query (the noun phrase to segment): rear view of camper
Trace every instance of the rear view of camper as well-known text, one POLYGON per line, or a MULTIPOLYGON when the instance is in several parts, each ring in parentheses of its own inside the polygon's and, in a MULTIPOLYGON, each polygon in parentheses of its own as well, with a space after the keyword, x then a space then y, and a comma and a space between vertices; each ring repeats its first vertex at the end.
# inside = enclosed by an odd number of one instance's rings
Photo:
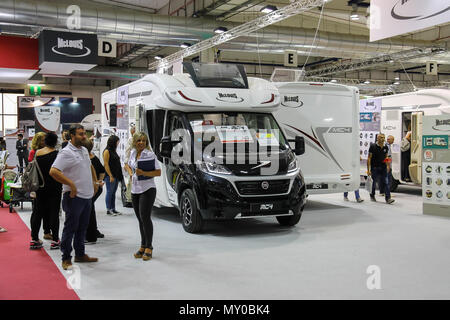
POLYGON ((359 172, 359 115, 358 102, 359 94, 357 88, 335 84, 299 82, 279 82, 274 84, 278 87, 281 97, 281 106, 274 114, 282 126, 288 138, 299 135, 305 138, 305 153, 298 158, 306 182, 308 194, 333 193, 351 191, 359 188, 360 179, 359 172))

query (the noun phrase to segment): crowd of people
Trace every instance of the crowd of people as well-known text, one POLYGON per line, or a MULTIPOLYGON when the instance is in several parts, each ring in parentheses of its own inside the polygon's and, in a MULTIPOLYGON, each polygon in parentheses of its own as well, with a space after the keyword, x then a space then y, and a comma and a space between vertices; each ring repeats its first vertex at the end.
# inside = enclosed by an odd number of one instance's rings
MULTIPOLYGON (((159 164, 151 149, 147 135, 142 132, 135 133, 134 127, 130 129, 131 134, 126 153, 124 168, 116 151, 120 142, 118 136, 112 135, 108 138, 107 145, 102 154, 104 166, 92 152, 93 143, 86 135, 84 127, 78 124, 63 132, 61 149, 57 150, 58 136, 53 132, 46 133, 40 132, 35 135, 31 144, 31 152, 28 153, 28 141, 19 133, 16 145, 20 174, 31 161, 36 161, 42 174, 39 178, 40 186, 36 193, 30 222, 31 228, 31 236, 30 249, 41 249, 44 242, 38 238, 42 223, 44 239, 51 241, 50 249, 60 249, 62 253, 62 267, 66 270, 72 267, 72 250, 75 250, 75 262, 95 262, 99 259, 88 256, 85 252, 85 244, 96 243, 98 238, 105 238, 98 228, 95 207, 95 203, 103 191, 103 186, 106 185, 106 214, 112 216, 120 214, 116 209, 115 202, 118 186, 123 180, 122 168, 130 175, 128 186, 134 211, 138 221, 141 238, 140 248, 133 254, 136 259, 151 260, 153 251, 153 225, 151 217, 152 209, 156 196, 156 186, 153 178, 161 175, 159 164), (61 239, 59 235, 61 206, 65 213, 65 219, 61 239), (145 172, 140 164, 148 161, 153 162, 153 168, 145 172)), ((384 196, 387 204, 394 203, 390 192, 392 180, 392 149, 395 137, 389 135, 385 143, 385 134, 379 133, 376 138, 376 142, 370 145, 367 163, 367 174, 373 181, 370 195, 371 201, 376 201, 375 194, 377 183, 380 190, 380 195, 384 196)), ((401 151, 407 153, 411 138, 409 131, 402 141, 401 151)), ((360 196, 359 190, 355 190, 356 202, 363 202, 360 196)), ((344 192, 344 200, 349 201, 348 192, 344 192)), ((0 227, 0 233, 7 232, 6 228, 0 227)))
MULTIPOLYGON (((51 240, 50 249, 59 249, 62 253, 62 266, 64 270, 72 268, 72 251, 75 250, 74 262, 97 262, 98 258, 88 256, 85 251, 85 244, 94 243, 105 236, 98 230, 95 207, 95 203, 103 191, 103 186, 106 185, 106 206, 108 215, 118 215, 115 205, 115 198, 119 182, 123 181, 122 169, 126 170, 130 176, 130 185, 133 208, 137 218, 141 235, 140 247, 133 257, 146 261, 152 258, 153 227, 151 214, 156 195, 156 186, 153 178, 162 174, 158 162, 150 147, 147 135, 142 132, 134 133, 134 127, 131 131, 132 135, 128 149, 126 163, 123 169, 117 152, 119 138, 114 135, 110 136, 102 156, 104 165, 92 152, 93 142, 87 138, 86 131, 82 125, 76 124, 62 134, 63 142, 58 151, 58 136, 53 132, 35 134, 31 144, 31 152, 28 152, 28 141, 19 133, 16 147, 19 163, 19 172, 23 173, 29 162, 33 161, 41 173, 39 177, 39 188, 36 192, 30 221, 31 231, 30 249, 37 250, 43 248, 43 241, 38 238, 42 223, 45 240, 51 240), (140 164, 149 160, 154 160, 154 168, 146 172, 140 164), (60 239, 60 213, 61 206, 66 215, 60 239)), ((6 228, 0 227, 0 232, 7 232, 6 228)))

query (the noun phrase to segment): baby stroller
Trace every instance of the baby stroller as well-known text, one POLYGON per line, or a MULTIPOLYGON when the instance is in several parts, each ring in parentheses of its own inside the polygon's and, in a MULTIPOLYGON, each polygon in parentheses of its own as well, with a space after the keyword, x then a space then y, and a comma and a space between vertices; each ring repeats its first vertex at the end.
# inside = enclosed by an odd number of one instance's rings
POLYGON ((21 205, 21 209, 23 209, 23 202, 27 201, 32 202, 33 200, 30 196, 30 192, 25 192, 21 185, 21 180, 19 175, 13 170, 9 169, 5 169, 6 165, 6 161, 9 155, 7 151, 1 151, 0 154, 1 185, 0 188, 0 206, 3 207, 3 203, 9 204, 9 212, 13 212, 13 206, 21 205))

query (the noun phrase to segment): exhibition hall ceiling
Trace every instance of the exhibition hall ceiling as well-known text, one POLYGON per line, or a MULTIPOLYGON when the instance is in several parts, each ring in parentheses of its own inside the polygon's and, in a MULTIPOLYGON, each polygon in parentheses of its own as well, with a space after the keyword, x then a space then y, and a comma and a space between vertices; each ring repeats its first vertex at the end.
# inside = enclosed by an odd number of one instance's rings
MULTIPOLYGON (((219 46, 219 61, 244 63, 256 70, 261 64, 260 75, 267 78, 273 68, 283 66, 283 50, 296 50, 299 56, 299 67, 303 66, 309 56, 305 71, 351 62, 358 62, 382 55, 418 49, 417 56, 409 54, 406 58, 399 59, 376 66, 336 73, 333 78, 392 80, 406 71, 422 82, 428 80, 423 75, 426 62, 431 59, 439 63, 440 77, 450 76, 450 55, 447 51, 448 41, 450 34, 450 24, 444 24, 424 30, 370 43, 369 38, 370 0, 333 0, 326 3, 322 12, 320 7, 313 9, 260 30, 245 37, 240 37, 219 46), (438 45, 443 51, 430 57, 424 57, 420 49, 438 45)), ((79 4, 86 16, 87 25, 81 26, 83 32, 95 32, 100 36, 117 40, 118 57, 103 59, 99 67, 121 68, 126 72, 140 74, 148 64, 154 62, 156 56, 166 56, 180 50, 180 43, 194 44, 213 36, 215 27, 222 26, 229 29, 260 17, 262 8, 269 5, 279 8, 291 4, 291 0, 264 1, 260 0, 72 0, 71 4, 79 4)), ((62 28, 49 18, 47 26, 42 19, 28 19, 17 24, 17 18, 13 24, 7 13, 0 17, 0 29, 2 34, 19 35, 36 38, 43 29, 62 28)), ((50 6, 58 7, 56 11, 61 12, 64 0, 58 3, 32 0, 4 0, 0 6, 1 11, 8 12, 7 5, 28 9, 38 2, 42 7, 45 2, 50 6)), ((16 10, 12 14, 16 15, 21 10, 16 10)))

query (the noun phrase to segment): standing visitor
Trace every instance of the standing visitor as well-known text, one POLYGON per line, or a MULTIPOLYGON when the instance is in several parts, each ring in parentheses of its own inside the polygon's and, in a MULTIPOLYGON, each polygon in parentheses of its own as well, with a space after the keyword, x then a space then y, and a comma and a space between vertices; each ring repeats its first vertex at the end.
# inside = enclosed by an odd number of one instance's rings
POLYGON ((379 133, 377 137, 377 143, 370 146, 369 150, 369 154, 367 164, 367 168, 368 176, 371 176, 373 180, 372 191, 370 197, 372 201, 376 201, 375 195, 376 185, 377 181, 379 183, 380 189, 384 186, 386 203, 392 204, 395 200, 390 197, 390 190, 387 186, 388 180, 387 173, 390 169, 390 164, 388 161, 388 155, 387 157, 388 149, 385 143, 385 136, 383 133, 379 133))
POLYGON ((7 150, 6 143, 6 142, 3 137, 0 137, 0 151, 4 151, 7 150))
MULTIPOLYGON (((125 165, 128 163, 131 151, 133 148, 133 137, 135 133, 135 126, 131 124, 130 133, 130 137, 128 140, 127 144, 127 148, 125 152, 125 165)), ((132 202, 131 197, 131 192, 132 176, 129 176, 128 182, 126 188, 125 195, 127 202, 131 203, 132 202)))
POLYGON ((92 258, 85 254, 85 238, 90 216, 93 196, 97 191, 98 186, 95 177, 95 172, 92 166, 87 149, 81 145, 86 138, 86 133, 82 124, 71 125, 69 132, 71 139, 67 146, 58 153, 57 157, 50 170, 50 175, 57 181, 63 184, 63 195, 62 206, 66 216, 61 242, 62 260, 62 266, 64 270, 72 268, 71 256, 72 248, 72 240, 75 251, 75 262, 97 262, 98 258, 92 258))
MULTIPOLYGON (((48 221, 49 227, 48 235, 51 238, 43 238, 52 240, 50 249, 60 249, 59 232, 59 215, 62 189, 62 185, 50 176, 49 172, 58 154, 56 147, 58 141, 58 137, 55 133, 51 132, 44 135, 44 140, 45 146, 37 151, 35 157, 43 176, 43 187, 40 187, 36 193, 35 206, 31 219, 31 233, 32 239, 30 245, 30 249, 38 249, 42 247, 42 243, 39 241, 38 236, 41 220, 48 221)), ((42 184, 41 178, 39 183, 42 184)))
POLYGON ((104 238, 104 235, 98 230, 95 207, 95 202, 101 194, 103 190, 103 182, 105 175, 105 169, 98 158, 92 153, 93 145, 92 141, 88 139, 84 141, 83 145, 87 148, 91 162, 96 174, 96 178, 98 186, 98 190, 95 194, 92 200, 92 205, 89 222, 86 234, 86 244, 95 244, 98 238, 104 238))
POLYGON ((62 148, 66 147, 70 139, 70 135, 68 130, 64 130, 62 133, 62 139, 63 141, 61 147, 62 148))
POLYGON ((112 134, 108 139, 106 148, 103 153, 103 161, 106 173, 105 181, 106 185, 106 195, 105 200, 106 202, 107 214, 113 216, 120 214, 116 209, 115 205, 116 193, 118 186, 119 182, 123 180, 122 168, 119 156, 116 151, 120 141, 118 137, 112 134))
MULTIPOLYGON (((391 135, 389 135, 386 140, 386 146, 388 147, 388 151, 387 153, 389 162, 391 165, 390 164, 390 169, 387 174, 388 176, 388 186, 389 190, 391 190, 392 178, 392 151, 394 140, 395 138, 391 135)), ((385 189, 380 187, 380 196, 384 196, 385 194, 385 189)))
POLYGON ((16 143, 16 147, 19 164, 19 173, 23 173, 24 164, 25 164, 25 168, 28 164, 28 140, 24 141, 23 136, 23 134, 19 133, 18 135, 18 139, 16 143))
POLYGON ((412 135, 411 129, 411 125, 408 125, 408 131, 403 139, 402 138, 401 145, 401 176, 403 180, 407 182, 411 182, 410 176, 409 173, 409 167, 411 159, 411 133, 412 135))
POLYGON ((134 255, 135 258, 141 258, 145 261, 152 259, 153 245, 152 247, 153 233, 153 226, 151 218, 152 209, 156 196, 156 185, 153 178, 161 175, 160 167, 155 155, 150 149, 148 137, 145 133, 141 132, 133 135, 133 148, 130 154, 129 160, 125 167, 127 171, 132 178, 132 187, 131 191, 133 208, 138 219, 141 237, 141 247, 134 255), (142 170, 143 166, 148 167, 152 167, 153 170, 146 171, 142 170))

